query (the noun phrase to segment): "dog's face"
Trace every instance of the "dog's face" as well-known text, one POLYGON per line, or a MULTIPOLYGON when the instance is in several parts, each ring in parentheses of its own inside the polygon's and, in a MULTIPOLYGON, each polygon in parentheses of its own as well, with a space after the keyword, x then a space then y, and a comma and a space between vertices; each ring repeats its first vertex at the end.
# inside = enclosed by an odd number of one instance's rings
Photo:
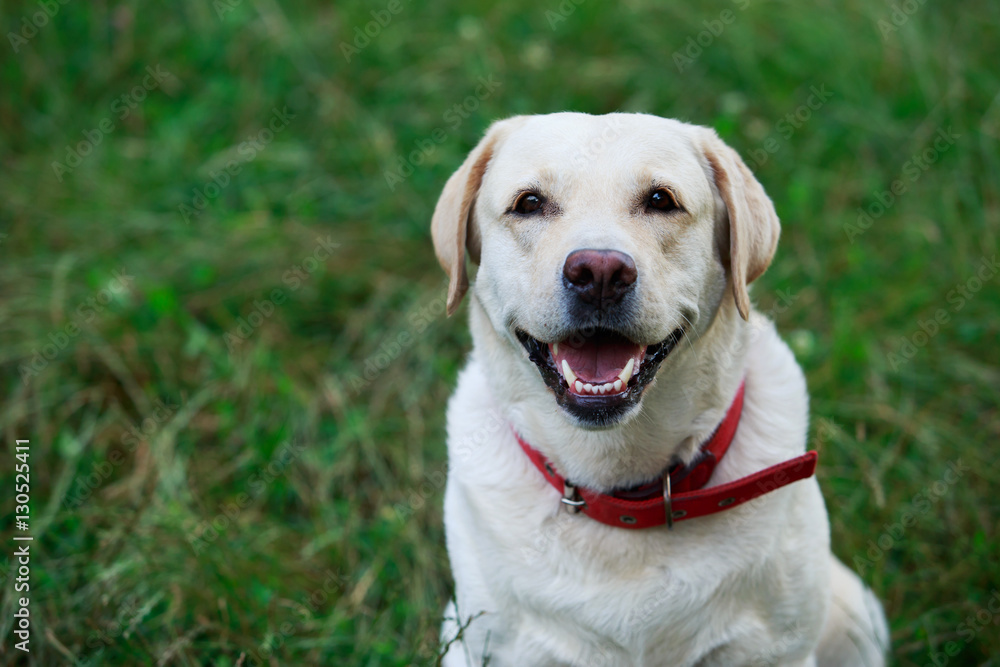
POLYGON ((434 214, 433 231, 438 257, 450 275, 449 312, 453 312, 466 288, 465 250, 480 264, 475 292, 496 333, 513 347, 523 347, 519 362, 534 365, 555 400, 577 424, 587 427, 612 426, 638 413, 645 390, 673 355, 684 354, 683 339, 700 337, 725 302, 747 316, 749 305, 746 288, 768 265, 778 238, 778 221, 769 199, 740 159, 709 130, 653 116, 633 114, 590 115, 565 112, 546 116, 519 117, 496 123, 448 183, 434 214), (730 284, 734 301, 723 299, 730 284))

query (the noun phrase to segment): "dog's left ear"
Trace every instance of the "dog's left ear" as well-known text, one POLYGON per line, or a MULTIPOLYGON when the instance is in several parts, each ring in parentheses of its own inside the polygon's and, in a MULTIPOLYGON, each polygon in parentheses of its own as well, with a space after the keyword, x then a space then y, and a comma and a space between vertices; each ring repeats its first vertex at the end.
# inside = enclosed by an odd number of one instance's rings
POLYGON ((780 223, 772 202, 757 179, 735 151, 724 143, 712 129, 704 131, 703 152, 713 173, 714 182, 727 209, 728 226, 720 236, 723 240, 728 236, 728 247, 721 248, 724 261, 728 258, 729 272, 734 297, 739 313, 746 321, 749 317, 750 304, 747 286, 764 272, 773 258, 780 233, 780 223))
POLYGON ((452 315, 457 309, 469 285, 465 263, 466 249, 473 261, 478 263, 480 254, 480 238, 473 217, 473 207, 486 170, 499 141, 509 128, 513 118, 493 123, 479 144, 473 149, 459 168, 448 180, 437 203, 432 219, 432 236, 436 254, 442 267, 449 276, 449 285, 447 297, 447 315, 452 315))

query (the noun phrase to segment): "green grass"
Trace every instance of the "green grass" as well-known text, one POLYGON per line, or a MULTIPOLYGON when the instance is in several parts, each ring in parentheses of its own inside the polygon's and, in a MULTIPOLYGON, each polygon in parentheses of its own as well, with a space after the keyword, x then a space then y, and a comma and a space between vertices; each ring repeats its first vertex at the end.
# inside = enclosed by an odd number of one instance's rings
MULTIPOLYGON (((644 111, 713 126, 746 157, 777 147, 755 166, 785 225, 776 260, 754 290, 759 309, 771 311, 807 373, 835 552, 862 572, 888 609, 896 665, 926 665, 952 641, 960 651, 948 665, 997 664, 1000 615, 976 633, 962 627, 1000 585, 997 441, 1000 436, 1000 276, 987 280, 958 307, 954 294, 998 248, 1000 149, 1000 5, 983 0, 955 6, 929 1, 883 38, 877 21, 891 19, 892 5, 869 3, 715 2, 703 6, 584 2, 556 22, 559 2, 405 4, 348 64, 339 45, 389 4, 238 1, 220 18, 211 2, 90 4, 71 0, 15 54, 6 37, 0 47, 0 428, 3 432, 2 565, 12 562, 13 440, 31 439, 33 664, 236 664, 240 654, 273 645, 274 664, 401 665, 434 663, 439 615, 452 589, 442 531, 443 408, 470 343, 463 317, 440 316, 443 281, 429 242, 429 219, 440 188, 492 119, 518 113, 644 111), (850 226, 932 141, 942 127, 959 136, 862 235, 849 239, 850 226), (728 9, 733 19, 681 73, 672 56, 728 9), (114 126, 78 166, 58 177, 51 166, 106 119, 114 126), (445 137, 391 190, 384 175, 441 127, 445 137), (445 115, 490 75, 502 83, 467 118, 445 115), (121 100, 157 65, 170 73, 122 118, 121 100), (798 127, 778 123, 807 102, 813 85, 833 94, 798 127), (246 143, 284 106, 295 116, 267 145, 246 143), (205 188, 230 159, 241 169, 220 192, 205 188), (949 318, 927 342, 916 332, 940 309, 949 318), (956 460, 968 468, 956 483, 933 486, 956 460), (324 261, 308 260, 327 236, 338 245, 324 261), (187 222, 179 207, 194 205, 198 189, 205 209, 187 222), (913 357, 899 364, 901 339, 917 337, 913 357), (901 533, 892 527, 909 510, 914 519, 901 533), (61 344, 53 359, 34 357, 61 344), (116 269, 135 279, 113 283, 116 269)), ((12 577, 3 575, 0 662, 13 662, 12 577)), ((3 3, 3 32, 18 31, 39 5, 3 3)))

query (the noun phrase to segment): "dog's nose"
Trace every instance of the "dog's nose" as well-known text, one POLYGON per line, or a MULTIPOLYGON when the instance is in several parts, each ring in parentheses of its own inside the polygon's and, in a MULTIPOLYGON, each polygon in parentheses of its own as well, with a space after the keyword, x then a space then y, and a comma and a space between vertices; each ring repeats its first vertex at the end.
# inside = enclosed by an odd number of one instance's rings
POLYGON ((619 251, 586 249, 572 252, 566 259, 563 271, 566 287, 577 295, 580 300, 598 307, 618 302, 631 288, 637 280, 637 272, 634 262, 630 256, 619 251))

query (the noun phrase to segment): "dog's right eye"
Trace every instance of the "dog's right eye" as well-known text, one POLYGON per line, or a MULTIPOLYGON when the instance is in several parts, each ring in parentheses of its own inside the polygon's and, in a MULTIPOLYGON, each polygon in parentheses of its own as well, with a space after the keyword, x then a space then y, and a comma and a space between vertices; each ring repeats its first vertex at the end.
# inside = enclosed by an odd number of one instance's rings
POLYGON ((521 214, 529 214, 539 210, 542 206, 544 202, 541 196, 533 192, 525 192, 518 197, 514 205, 514 212, 521 214))

